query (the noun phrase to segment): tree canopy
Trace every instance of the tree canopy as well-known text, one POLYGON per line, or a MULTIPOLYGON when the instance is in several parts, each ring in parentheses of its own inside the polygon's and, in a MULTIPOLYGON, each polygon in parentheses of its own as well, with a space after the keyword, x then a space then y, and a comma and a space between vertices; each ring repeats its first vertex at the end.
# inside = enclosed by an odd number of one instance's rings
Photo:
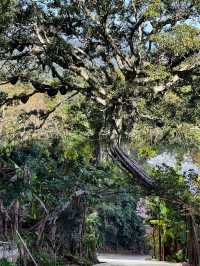
MULTIPOLYGON (((106 135, 112 134, 114 128, 119 134, 129 133, 135 124, 145 120, 154 127, 180 127, 186 123, 197 122, 198 105, 199 59, 199 49, 200 45, 198 23, 199 1, 145 1, 19 1, 6 3, 12 6, 10 19, 6 22, 9 24, 1 29, 1 82, 10 82, 14 85, 18 80, 23 83, 32 85, 32 92, 14 97, 14 100, 21 100, 24 104, 34 93, 46 93, 53 98, 59 91, 62 95, 76 92, 85 96, 86 102, 92 102, 92 106, 96 106, 92 113, 97 109, 102 118, 102 125, 98 125, 99 131, 106 129, 106 135)), ((9 104, 13 101, 5 96, 1 99, 2 104, 9 104)))
MULTIPOLYGON (((54 116, 50 132, 53 142, 63 133, 68 133, 68 146, 60 149, 60 156, 46 154, 40 151, 35 164, 31 158, 37 178, 45 174, 38 166, 44 157, 48 163, 48 191, 51 191, 52 173, 56 175, 55 170, 63 177, 63 163, 69 156, 75 165, 73 170, 80 186, 84 185, 80 179, 86 177, 80 173, 84 168, 90 178, 94 172, 98 175, 99 162, 106 152, 126 170, 132 184, 136 181, 152 195, 157 195, 168 202, 176 203, 180 211, 187 211, 189 216, 190 233, 192 234, 191 247, 195 250, 192 254, 194 265, 198 265, 200 258, 198 252, 199 246, 196 234, 196 225, 194 217, 198 211, 198 198, 190 188, 191 184, 181 175, 167 169, 162 174, 162 169, 151 173, 152 178, 127 154, 135 148, 140 150, 142 155, 147 156, 153 152, 149 146, 182 146, 186 149, 199 148, 200 73, 199 63, 200 33, 199 27, 200 17, 200 4, 198 0, 111 0, 51 0, 3 0, 0 4, 2 15, 0 19, 0 109, 2 119, 6 110, 16 105, 27 104, 35 95, 46 95, 52 98, 52 104, 46 108, 25 110, 16 118, 19 125, 16 136, 25 142, 28 133, 34 134, 45 127, 48 120, 61 106, 68 106, 62 116, 54 116), (85 143, 85 138, 90 138, 91 146, 85 143), (144 150, 142 144, 150 144, 144 150), (163 179, 159 179, 161 172, 163 179), (16 88, 20 85, 20 91, 16 88), (77 167, 76 162, 80 163, 77 167)), ((8 141, 8 137, 2 130, 0 137, 2 141, 8 141)), ((34 180, 35 189, 44 189, 38 181, 34 180)), ((193 183, 198 191, 198 176, 194 177, 193 183)), ((62 197, 66 193, 59 187, 58 195, 62 197)), ((11 158, 15 150, 15 145, 9 150, 11 158)), ((58 177, 56 186, 62 186, 58 177)), ((72 195, 69 207, 73 203, 74 195, 72 195)), ((25 158, 23 164, 30 164, 25 158)), ((51 153, 49 146, 46 151, 51 153)), ((14 141, 9 139, 9 145, 14 141)), ((91 184, 93 190, 96 184, 91 184)), ((68 182, 69 192, 71 187, 68 182)), ((10 178, 10 172, 6 172, 10 178)))

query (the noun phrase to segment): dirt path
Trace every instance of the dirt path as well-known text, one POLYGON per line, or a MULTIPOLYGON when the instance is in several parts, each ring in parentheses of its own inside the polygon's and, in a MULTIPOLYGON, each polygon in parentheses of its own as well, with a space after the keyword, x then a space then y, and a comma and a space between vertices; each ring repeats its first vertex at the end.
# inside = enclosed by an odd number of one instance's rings
POLYGON ((172 263, 160 262, 149 260, 150 258, 143 256, 135 256, 125 255, 107 254, 100 254, 98 257, 100 262, 106 262, 103 264, 101 263, 96 265, 101 266, 177 266, 181 264, 172 263))

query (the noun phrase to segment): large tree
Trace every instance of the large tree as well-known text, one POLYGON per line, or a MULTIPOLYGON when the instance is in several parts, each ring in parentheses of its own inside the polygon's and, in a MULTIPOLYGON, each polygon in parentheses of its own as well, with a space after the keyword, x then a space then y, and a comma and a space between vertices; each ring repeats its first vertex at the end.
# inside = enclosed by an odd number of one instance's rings
MULTIPOLYGON (((107 136, 108 144, 112 138, 121 141, 130 134, 134 126, 142 121, 154 128, 162 128, 160 141, 164 141, 169 138, 172 128, 180 129, 189 122, 198 125, 199 97, 199 50, 200 44, 198 24, 199 16, 199 2, 194 0, 172 1, 153 0, 133 1, 125 1, 121 0, 113 1, 56 1, 3 1, 7 8, 10 4, 12 8, 6 9, 2 21, 0 40, 1 44, 0 52, 2 84, 9 82, 14 85, 18 82, 31 83, 33 91, 28 93, 23 93, 14 97, 8 97, 2 93, 1 100, 2 105, 8 105, 18 100, 25 104, 32 95, 39 93, 45 93, 52 97, 56 96, 59 91, 62 95, 69 94, 66 99, 80 93, 85 96, 85 108, 94 131, 94 138, 96 143, 95 156, 99 159, 99 140, 102 134, 107 136)), ((147 186, 152 187, 145 174, 139 173, 140 179, 147 186)), ((42 119, 46 120, 50 112, 37 114, 42 119)), ((118 158, 116 150, 112 148, 112 154, 118 158)), ((137 175, 137 168, 133 171, 137 175)))
MULTIPOLYGON (((0 32, 0 49, 1 71, 0 76, 2 84, 9 83, 14 85, 19 81, 23 84, 32 86, 32 90, 12 97, 2 92, 0 100, 2 106, 9 105, 19 101, 26 103, 31 96, 37 93, 46 93, 52 98, 60 92, 66 100, 77 95, 82 95, 85 100, 82 105, 94 130, 94 138, 96 146, 94 152, 96 165, 99 158, 101 136, 105 136, 112 155, 117 160, 144 186, 149 189, 154 189, 157 185, 119 148, 118 144, 122 145, 133 132, 134 128, 142 122, 161 131, 160 142, 169 141, 173 130, 182 130, 186 124, 198 127, 199 99, 199 53, 200 41, 198 28, 200 5, 198 0, 146 0, 134 1, 116 0, 112 1, 106 0, 74 0, 68 1, 56 0, 48 1, 42 0, 34 1, 22 0, 10 1, 2 1, 1 8, 5 12, 1 19, 0 32)), ((45 121, 58 105, 47 113, 41 112, 33 113, 45 121)))

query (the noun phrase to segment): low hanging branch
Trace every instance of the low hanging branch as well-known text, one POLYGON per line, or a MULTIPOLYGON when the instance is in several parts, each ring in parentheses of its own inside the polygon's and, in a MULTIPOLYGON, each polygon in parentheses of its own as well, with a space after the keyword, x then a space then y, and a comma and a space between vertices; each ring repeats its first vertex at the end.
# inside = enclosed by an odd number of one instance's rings
POLYGON ((155 189, 155 185, 153 181, 151 179, 141 168, 135 160, 129 158, 128 155, 126 155, 118 145, 112 145, 110 148, 111 154, 113 158, 114 159, 118 161, 128 172, 132 174, 133 178, 137 180, 139 184, 140 184, 149 190, 155 189))

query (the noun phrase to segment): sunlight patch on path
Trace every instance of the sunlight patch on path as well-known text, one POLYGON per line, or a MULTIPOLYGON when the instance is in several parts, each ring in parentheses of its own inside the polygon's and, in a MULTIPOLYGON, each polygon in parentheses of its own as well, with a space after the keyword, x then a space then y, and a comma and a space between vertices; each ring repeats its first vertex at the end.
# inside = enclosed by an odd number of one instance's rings
POLYGON ((154 266, 152 265, 159 266, 177 266, 181 264, 161 262, 149 260, 149 257, 141 256, 136 256, 113 254, 100 254, 98 257, 98 258, 101 263, 99 264, 96 265, 99 266, 154 266), (103 261, 104 263, 103 265, 102 263, 103 261))

